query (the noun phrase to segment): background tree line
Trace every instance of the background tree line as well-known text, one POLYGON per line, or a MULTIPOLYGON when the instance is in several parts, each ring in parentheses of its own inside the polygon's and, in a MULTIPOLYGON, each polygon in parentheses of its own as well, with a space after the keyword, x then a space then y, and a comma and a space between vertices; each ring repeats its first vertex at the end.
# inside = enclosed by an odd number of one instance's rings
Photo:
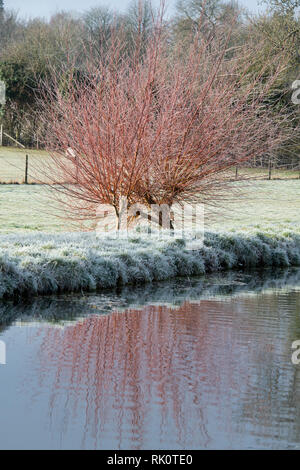
MULTIPOLYGON (((152 33, 152 15, 154 14, 148 1, 131 3, 126 12, 122 14, 101 6, 91 9, 80 15, 62 11, 54 15, 48 20, 37 18, 27 21, 21 20, 16 13, 6 10, 4 1, 0 0, 0 77, 7 85, 7 102, 0 112, 0 118, 6 132, 27 146, 37 146, 43 134, 43 125, 40 120, 38 110, 40 97, 38 84, 48 80, 55 69, 62 87, 67 86, 70 75, 77 76, 85 73, 87 51, 97 62, 104 49, 103 44, 109 44, 112 28, 126 38, 124 54, 131 54, 136 36, 146 44, 152 33)), ((176 45, 191 41, 191 32, 203 37, 219 52, 228 40, 227 54, 232 53, 244 44, 263 44, 244 78, 247 83, 248 78, 259 77, 262 81, 272 74, 272 63, 275 68, 278 55, 283 52, 287 62, 284 69, 270 90, 267 99, 275 117, 285 123, 283 113, 291 113, 295 128, 299 123, 299 109, 291 101, 291 85, 299 76, 300 54, 300 19, 296 9, 300 6, 300 0, 267 0, 267 10, 258 16, 251 15, 236 2, 223 0, 178 0, 175 14, 164 23, 169 37, 170 50, 175 51, 176 45)), ((297 164, 300 147, 300 136, 296 132, 274 156, 279 164, 297 164)), ((260 158, 255 164, 265 164, 264 158, 260 158)))

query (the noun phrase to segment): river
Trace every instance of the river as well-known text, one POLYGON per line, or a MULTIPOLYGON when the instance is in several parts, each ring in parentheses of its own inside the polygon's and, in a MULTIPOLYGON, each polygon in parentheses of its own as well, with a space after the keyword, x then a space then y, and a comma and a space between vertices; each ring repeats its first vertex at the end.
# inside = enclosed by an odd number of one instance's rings
POLYGON ((0 339, 6 347, 6 365, 0 365, 0 449, 289 449, 300 449, 300 367, 291 363, 292 343, 300 338, 300 270, 275 272, 231 273, 205 279, 183 280, 97 295, 33 299, 25 304, 4 303, 0 305, 0 339))

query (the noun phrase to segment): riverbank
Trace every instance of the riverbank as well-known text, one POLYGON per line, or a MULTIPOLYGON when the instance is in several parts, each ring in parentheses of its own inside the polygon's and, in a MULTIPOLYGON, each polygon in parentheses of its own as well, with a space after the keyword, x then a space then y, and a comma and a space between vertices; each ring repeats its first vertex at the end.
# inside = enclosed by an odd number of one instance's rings
POLYGON ((2 328, 10 326, 13 322, 18 321, 18 325, 33 325, 43 324, 60 327, 69 326, 89 316, 111 314, 117 311, 124 312, 130 309, 141 310, 148 306, 156 306, 178 309, 187 302, 192 303, 211 300, 223 301, 236 298, 253 298, 253 294, 262 295, 268 295, 275 290, 282 293, 292 289, 295 291, 300 290, 300 268, 287 268, 251 270, 246 272, 236 271, 225 272, 187 279, 176 279, 164 282, 149 283, 142 286, 137 286, 133 289, 129 286, 108 291, 103 295, 93 294, 76 294, 55 296, 45 296, 37 297, 30 301, 17 302, 11 301, 0 301, 0 321, 2 328))
POLYGON ((98 292, 120 286, 136 285, 184 277, 184 278, 233 269, 245 270, 252 268, 300 266, 300 234, 298 229, 278 232, 274 226, 274 230, 251 232, 206 232, 202 248, 192 251, 187 248, 186 242, 182 237, 164 238, 133 232, 128 239, 118 240, 108 237, 100 238, 91 233, 47 234, 20 235, 16 234, 4 235, 0 236, 0 299, 21 298, 60 293, 83 292, 98 292))

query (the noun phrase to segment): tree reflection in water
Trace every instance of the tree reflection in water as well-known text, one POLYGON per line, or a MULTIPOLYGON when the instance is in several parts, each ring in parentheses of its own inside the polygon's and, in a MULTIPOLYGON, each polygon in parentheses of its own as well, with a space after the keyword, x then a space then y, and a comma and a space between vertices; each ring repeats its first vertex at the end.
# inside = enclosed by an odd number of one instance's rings
POLYGON ((300 393, 299 368, 291 364, 291 343, 300 337, 300 270, 290 270, 277 273, 223 273, 209 281, 205 279, 187 281, 183 280, 85 297, 79 296, 40 299, 26 305, 0 303, 0 336, 8 345, 8 365, 0 370, 0 417, 7 423, 0 431, 0 446, 46 448, 164 449, 221 448, 275 448, 300 447, 300 393))
POLYGON ((299 300, 299 293, 274 293, 270 295, 260 294, 219 301, 203 300, 193 304, 186 302, 177 309, 160 306, 148 306, 141 310, 130 309, 105 316, 90 316, 63 329, 47 328, 39 350, 40 385, 43 389, 43 377, 51 377, 50 415, 61 428, 62 433, 68 433, 74 422, 82 424, 82 447, 91 446, 97 448, 178 448, 241 447, 247 442, 254 445, 263 442, 276 447, 286 441, 300 442, 299 424, 299 384, 298 369, 291 365, 289 348, 295 329, 300 333, 298 325, 294 323, 296 305, 299 300))

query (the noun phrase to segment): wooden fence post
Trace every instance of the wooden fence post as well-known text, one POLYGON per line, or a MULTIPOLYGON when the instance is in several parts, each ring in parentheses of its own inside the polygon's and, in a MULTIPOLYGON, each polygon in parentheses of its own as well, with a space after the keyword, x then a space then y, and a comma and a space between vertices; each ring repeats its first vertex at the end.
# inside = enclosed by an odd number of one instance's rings
POLYGON ((270 157, 269 162, 269 174, 268 179, 271 180, 272 178, 272 161, 270 157))
POLYGON ((236 166, 235 180, 236 179, 238 179, 238 166, 236 166))
POLYGON ((28 155, 26 155, 25 168, 25 184, 28 184, 28 155))
POLYGON ((3 126, 1 123, 0 130, 0 146, 3 146, 3 126))

